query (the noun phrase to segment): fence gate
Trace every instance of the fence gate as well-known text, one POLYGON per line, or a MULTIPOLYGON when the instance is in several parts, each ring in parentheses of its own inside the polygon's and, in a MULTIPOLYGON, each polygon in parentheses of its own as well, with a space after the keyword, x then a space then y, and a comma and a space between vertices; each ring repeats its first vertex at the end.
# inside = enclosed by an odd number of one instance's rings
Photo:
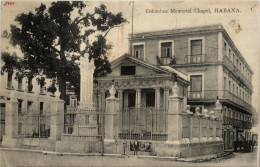
POLYGON ((162 141, 167 141, 167 118, 168 118, 167 114, 168 114, 167 110, 163 109, 159 109, 140 107, 142 108, 125 108, 121 111, 120 112, 119 116, 119 120, 121 124, 121 129, 119 129, 119 138, 122 139, 127 138, 125 139, 133 140, 137 139, 138 140, 162 141))

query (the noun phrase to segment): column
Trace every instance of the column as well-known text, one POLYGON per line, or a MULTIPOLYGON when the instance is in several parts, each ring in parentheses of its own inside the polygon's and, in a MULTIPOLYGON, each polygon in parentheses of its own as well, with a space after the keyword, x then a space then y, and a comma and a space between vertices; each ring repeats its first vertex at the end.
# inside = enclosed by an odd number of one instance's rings
POLYGON ((51 117, 50 134, 50 139, 55 140, 60 140, 62 134, 64 130, 64 101, 57 98, 54 98, 50 103, 51 117))
POLYGON ((168 122, 167 124, 168 121, 167 116, 168 110, 169 106, 168 108, 169 100, 169 87, 165 87, 164 90, 164 105, 165 119, 166 123, 165 121, 165 130, 167 133, 168 125, 167 127, 168 122))
POLYGON ((106 102, 105 98, 106 100, 105 95, 105 90, 102 90, 101 93, 101 111, 104 112, 105 110, 106 102))
POLYGON ((180 115, 181 111, 181 103, 180 98, 178 92, 179 92, 179 88, 177 84, 177 82, 175 82, 175 83, 172 90, 173 90, 173 95, 169 97, 169 101, 168 120, 168 129, 167 134, 168 132, 168 138, 166 142, 168 144, 180 144, 182 139, 182 116, 180 115))
POLYGON ((119 132, 122 132, 123 130, 123 90, 118 90, 119 105, 119 113, 118 117, 119 127, 119 132))
POLYGON ((160 88, 155 88, 155 106, 156 110, 159 110, 160 108, 160 88))
POLYGON ((136 89, 136 104, 135 109, 136 107, 135 114, 135 131, 136 133, 139 128, 139 113, 141 105, 141 89, 136 89))
POLYGON ((169 96, 169 89, 170 88, 166 87, 164 89, 164 109, 167 110, 168 110, 168 106, 169 100, 168 102, 169 96))
POLYGON ((95 69, 94 62, 92 61, 90 62, 88 57, 90 56, 87 54, 85 54, 83 58, 82 56, 80 59, 80 93, 81 91, 80 98, 80 102, 81 108, 90 107, 88 108, 93 108, 93 100, 92 96, 93 92, 93 74, 95 69))
POLYGON ((110 97, 106 98, 106 103, 105 120, 105 142, 115 142, 115 138, 118 138, 118 132, 119 126, 118 128, 118 123, 116 120, 116 116, 118 115, 119 105, 119 99, 114 96, 116 89, 115 91, 114 86, 113 84, 110 90, 109 89, 110 93, 110 97))

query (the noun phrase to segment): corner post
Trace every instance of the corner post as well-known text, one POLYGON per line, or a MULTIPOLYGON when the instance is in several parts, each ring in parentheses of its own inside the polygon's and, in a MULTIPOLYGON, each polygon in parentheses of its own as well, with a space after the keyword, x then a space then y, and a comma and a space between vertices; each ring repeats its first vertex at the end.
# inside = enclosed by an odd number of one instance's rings
POLYGON ((168 120, 168 129, 167 134, 168 132, 168 138, 166 142, 168 144, 180 144, 180 143, 182 139, 182 116, 180 115, 181 113, 181 99, 178 93, 179 92, 179 88, 177 84, 177 82, 176 81, 172 89, 173 93, 173 95, 171 96, 169 96, 169 101, 168 120))
POLYGON ((55 140, 60 140, 61 138, 61 134, 63 133, 64 129, 64 101, 59 99, 58 97, 54 99, 53 99, 50 104, 51 116, 51 122, 50 135, 50 139, 55 140))
POLYGON ((115 139, 118 138, 118 133, 119 129, 118 125, 118 121, 116 121, 117 115, 118 115, 119 105, 119 99, 115 97, 116 90, 115 89, 113 84, 110 90, 109 89, 110 95, 110 97, 106 98, 106 102, 105 119, 105 137, 104 141, 107 142, 115 142, 115 139))

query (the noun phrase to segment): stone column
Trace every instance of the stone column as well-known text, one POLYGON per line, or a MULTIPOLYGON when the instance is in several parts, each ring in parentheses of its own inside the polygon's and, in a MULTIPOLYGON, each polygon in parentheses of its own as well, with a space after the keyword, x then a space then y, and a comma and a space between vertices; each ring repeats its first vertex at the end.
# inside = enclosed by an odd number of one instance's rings
POLYGON ((50 139, 53 140, 60 140, 62 134, 64 130, 64 101, 57 98, 54 98, 50 103, 51 118, 50 133, 50 139))
POLYGON ((169 99, 168 101, 169 98, 169 89, 170 88, 166 87, 164 89, 164 109, 167 110, 168 108, 169 99))
POLYGON ((120 112, 122 112, 123 108, 123 90, 118 90, 118 97, 120 102, 119 105, 120 112))
POLYGON ((123 128, 123 90, 118 90, 119 105, 119 111, 118 118, 119 128, 119 132, 122 132, 123 128))
POLYGON ((139 128, 138 126, 139 124, 139 113, 141 105, 141 89, 136 89, 136 104, 135 117, 135 121, 138 121, 136 122, 135 123, 135 131, 136 133, 139 128))
POLYGON ((115 95, 116 89, 115 91, 114 86, 113 84, 110 90, 109 89, 110 95, 110 97, 106 98, 106 103, 105 120, 105 142, 115 142, 115 138, 118 138, 118 129, 119 131, 118 123, 116 120, 116 116, 118 115, 119 105, 119 99, 115 97, 115 95))
POLYGON ((155 88, 155 106, 156 110, 159 110, 160 108, 160 88, 155 88))
POLYGON ((12 92, 10 95, 10 100, 8 101, 6 101, 6 105, 5 124, 5 135, 3 136, 3 140, 2 145, 5 146, 9 147, 13 147, 17 146, 18 130, 18 102, 13 91, 12 92))
POLYGON ((87 54, 85 54, 83 58, 82 56, 80 59, 80 93, 80 108, 93 108, 94 104, 93 103, 93 75, 95 68, 94 63, 93 61, 89 62, 89 55, 87 54))
POLYGON ((173 95, 169 97, 169 101, 168 120, 168 129, 167 134, 168 132, 168 138, 166 142, 168 144, 180 144, 182 139, 182 116, 180 115, 181 113, 181 102, 180 97, 178 93, 179 92, 179 88, 177 84, 177 82, 175 82, 175 83, 172 90, 173 90, 173 95))

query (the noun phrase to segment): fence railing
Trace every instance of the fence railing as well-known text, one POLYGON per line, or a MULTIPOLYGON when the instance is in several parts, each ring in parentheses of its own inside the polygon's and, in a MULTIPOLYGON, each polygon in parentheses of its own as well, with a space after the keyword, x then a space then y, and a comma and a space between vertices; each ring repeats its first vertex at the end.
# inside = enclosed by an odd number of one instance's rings
POLYGON ((248 103, 242 99, 238 97, 234 94, 227 90, 206 90, 202 91, 188 91, 188 100, 210 100, 215 101, 216 98, 219 97, 219 99, 226 99, 231 101, 246 108, 248 110, 252 110, 252 108, 251 104, 248 103))
POLYGON ((247 121, 238 120, 233 118, 225 117, 224 115, 223 120, 223 125, 233 125, 231 126, 247 129, 251 129, 252 125, 252 123, 247 121))
POLYGON ((204 63, 205 61, 205 59, 206 55, 204 54, 199 54, 197 55, 187 55, 188 61, 188 63, 204 63))
POLYGON ((133 140, 135 139, 142 140, 166 141, 167 137, 167 129, 168 115, 168 111, 164 109, 144 108, 126 108, 126 107, 121 111, 119 113, 119 128, 120 126, 119 133, 119 138, 122 139, 127 138, 125 139, 133 140))
POLYGON ((51 115, 41 114, 26 113, 22 114, 19 114, 18 117, 18 136, 22 138, 46 138, 50 137, 50 123, 51 115))

